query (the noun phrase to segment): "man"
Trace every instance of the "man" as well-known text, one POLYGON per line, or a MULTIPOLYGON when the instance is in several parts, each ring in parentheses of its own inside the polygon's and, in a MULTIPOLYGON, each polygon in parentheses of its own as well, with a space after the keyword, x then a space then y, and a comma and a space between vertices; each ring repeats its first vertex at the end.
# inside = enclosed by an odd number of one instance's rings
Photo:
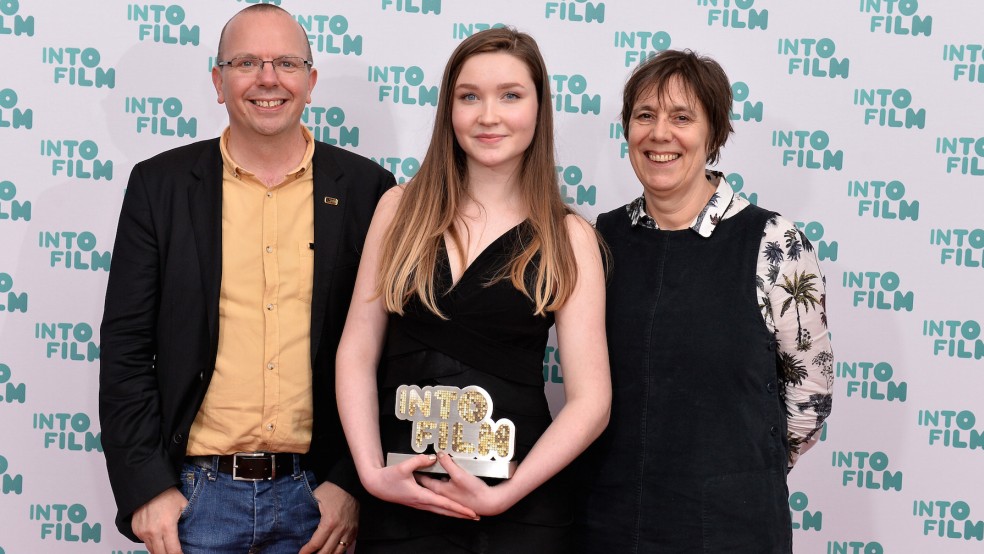
POLYGON ((258 4, 240 11, 223 28, 212 78, 219 102, 226 105, 230 124, 221 137, 168 151, 134 166, 123 203, 108 286, 101 335, 100 409, 103 447, 118 509, 117 526, 130 539, 143 541, 152 554, 183 552, 343 552, 356 536, 359 506, 350 493, 358 484, 335 408, 334 362, 364 239, 377 199, 395 182, 392 175, 364 158, 316 141, 299 120, 318 78, 305 32, 289 14, 275 5, 258 4))

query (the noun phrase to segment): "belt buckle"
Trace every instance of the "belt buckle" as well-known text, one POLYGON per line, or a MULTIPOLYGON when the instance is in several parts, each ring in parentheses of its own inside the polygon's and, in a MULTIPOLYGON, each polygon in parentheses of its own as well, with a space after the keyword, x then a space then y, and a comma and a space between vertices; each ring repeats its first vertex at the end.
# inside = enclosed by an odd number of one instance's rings
POLYGON ((233 459, 232 476, 233 480, 253 482, 267 480, 271 480, 276 477, 276 462, 275 458, 276 454, 265 452, 241 452, 233 454, 233 459), (270 477, 251 478, 238 476, 239 461, 241 458, 252 459, 258 459, 269 458, 271 466, 270 477))

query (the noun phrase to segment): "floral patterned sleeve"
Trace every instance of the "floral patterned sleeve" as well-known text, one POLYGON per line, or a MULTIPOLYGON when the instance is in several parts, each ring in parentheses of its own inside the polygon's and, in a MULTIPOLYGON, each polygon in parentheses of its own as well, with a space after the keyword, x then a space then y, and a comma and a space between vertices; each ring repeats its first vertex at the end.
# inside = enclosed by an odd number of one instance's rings
POLYGON ((812 245, 793 223, 780 216, 775 216, 766 224, 758 267, 758 289, 759 302, 766 324, 775 334, 778 346, 780 387, 787 410, 790 469, 797 459, 816 442, 822 424, 831 411, 833 376, 833 356, 828 334, 825 306, 825 279, 820 270, 816 254, 812 245))

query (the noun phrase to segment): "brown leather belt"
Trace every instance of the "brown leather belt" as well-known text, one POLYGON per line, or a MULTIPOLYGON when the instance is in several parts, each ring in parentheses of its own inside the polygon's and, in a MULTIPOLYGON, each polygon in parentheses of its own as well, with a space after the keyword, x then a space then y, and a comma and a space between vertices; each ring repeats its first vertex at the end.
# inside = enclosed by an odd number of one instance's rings
POLYGON ((190 456, 186 458, 188 462, 201 467, 232 475, 234 480, 249 481, 271 480, 280 475, 292 475, 294 471, 294 464, 295 456, 300 458, 302 468, 304 459, 303 455, 290 453, 250 452, 218 456, 218 466, 214 465, 215 456, 190 456))

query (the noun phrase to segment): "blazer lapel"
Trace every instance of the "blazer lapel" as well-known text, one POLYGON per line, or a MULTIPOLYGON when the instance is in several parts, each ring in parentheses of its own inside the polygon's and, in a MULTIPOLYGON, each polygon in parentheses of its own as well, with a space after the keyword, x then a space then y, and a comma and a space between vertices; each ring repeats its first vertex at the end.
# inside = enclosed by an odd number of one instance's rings
POLYGON ((312 308, 310 340, 311 344, 311 359, 314 364, 319 347, 327 306, 332 271, 342 237, 342 224, 346 207, 346 188, 341 181, 343 173, 326 146, 316 142, 313 164, 314 176, 314 267, 312 308))
POLYGON ((206 300, 206 309, 212 354, 214 359, 218 336, 218 307, 221 282, 222 246, 221 226, 222 190, 222 164, 218 140, 216 138, 213 146, 202 155, 192 170, 194 180, 188 188, 189 210, 201 274, 203 295, 206 300))

